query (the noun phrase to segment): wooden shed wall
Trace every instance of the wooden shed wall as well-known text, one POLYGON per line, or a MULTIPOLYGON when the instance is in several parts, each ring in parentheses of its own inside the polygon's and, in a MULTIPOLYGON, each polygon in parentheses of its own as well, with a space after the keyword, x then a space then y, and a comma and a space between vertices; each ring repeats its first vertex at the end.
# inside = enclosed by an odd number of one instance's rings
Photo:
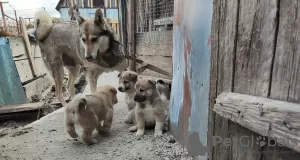
MULTIPOLYGON (((210 94, 210 109, 212 109, 215 98, 222 92, 228 91, 252 95, 285 101, 299 103, 300 101, 300 53, 299 40, 300 20, 299 18, 300 6, 297 0, 270 0, 266 1, 232 0, 214 0, 212 31, 211 79, 210 94)), ((247 148, 242 147, 235 141, 228 147, 221 145, 212 146, 212 137, 209 137, 210 151, 210 159, 215 160, 293 160, 300 159, 300 154, 283 147, 273 147, 254 145, 247 148)), ((243 136, 254 136, 256 139, 259 135, 219 116, 215 115, 211 112, 209 123, 209 135, 233 138, 237 138, 243 136)))

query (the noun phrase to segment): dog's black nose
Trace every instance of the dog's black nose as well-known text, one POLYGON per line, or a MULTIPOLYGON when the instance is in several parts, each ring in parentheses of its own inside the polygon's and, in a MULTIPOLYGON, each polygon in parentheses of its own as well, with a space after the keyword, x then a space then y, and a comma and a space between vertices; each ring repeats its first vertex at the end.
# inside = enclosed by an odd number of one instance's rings
POLYGON ((121 93, 122 91, 122 87, 118 87, 118 89, 121 93))
POLYGON ((93 61, 93 57, 91 56, 86 56, 85 58, 88 62, 92 62, 93 61))

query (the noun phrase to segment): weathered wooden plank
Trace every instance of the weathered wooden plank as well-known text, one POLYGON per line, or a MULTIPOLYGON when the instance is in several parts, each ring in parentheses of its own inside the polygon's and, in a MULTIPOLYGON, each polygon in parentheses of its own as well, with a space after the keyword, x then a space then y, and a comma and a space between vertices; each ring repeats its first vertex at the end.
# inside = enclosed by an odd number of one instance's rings
MULTIPOLYGON (((145 62, 153 65, 163 69, 169 72, 170 73, 172 73, 172 58, 159 56, 138 56, 137 58, 142 60, 145 61, 145 62)), ((170 79, 172 77, 166 76, 161 74, 147 69, 143 73, 142 71, 141 75, 145 75, 157 77, 162 78, 170 79)), ((139 65, 137 65, 137 68, 139 68, 139 65)))
POLYGON ((208 133, 208 147, 209 145, 208 158, 211 160, 213 160, 214 147, 213 146, 213 141, 212 141, 214 133, 215 115, 213 111, 214 103, 215 103, 215 99, 217 96, 217 89, 218 83, 217 85, 218 75, 218 71, 217 73, 218 67, 219 46, 219 31, 220 23, 219 25, 220 15, 220 1, 218 0, 213 0, 213 15, 212 20, 211 41, 211 59, 210 64, 211 62, 210 73, 210 81, 209 106, 208 133))
POLYGON ((232 1, 221 0, 220 5, 220 25, 219 36, 223 38, 219 38, 219 51, 223 53, 219 54, 218 65, 218 93, 220 93, 224 91, 231 91, 232 89, 233 77, 234 67, 235 51, 237 32, 238 7, 239 0, 230 0, 232 1))
MULTIPOLYGON (((36 66, 39 66, 37 67, 36 68, 36 73, 38 76, 42 75, 46 73, 48 73, 43 60, 41 59, 43 58, 34 58, 34 61, 32 62, 34 62, 36 66)), ((67 73, 66 71, 65 73, 67 73)))
POLYGON ((234 88, 234 92, 259 96, 267 97, 269 92, 270 81, 270 77, 272 69, 272 62, 274 55, 274 49, 276 41, 277 15, 277 0, 261 1, 256 1, 240 0, 240 12, 238 28, 237 48, 236 57, 235 67, 234 88))
POLYGON ((11 53, 14 58, 14 60, 27 59, 28 57, 26 53, 26 49, 24 41, 25 40, 21 37, 9 37, 8 40, 9 38, 11 53))
POLYGON ((241 94, 235 93, 222 93, 217 99, 214 107, 214 111, 218 114, 255 132, 263 136, 267 136, 270 138, 274 138, 287 141, 291 140, 296 146, 284 143, 282 145, 292 149, 300 153, 300 105, 292 103, 281 101, 241 94))
MULTIPOLYGON (((219 18, 218 22, 219 27, 218 32, 219 39, 218 40, 218 50, 219 50, 217 62, 218 67, 217 68, 217 95, 224 91, 232 91, 234 66, 236 37, 237 37, 237 26, 238 12, 239 0, 233 0, 229 1, 225 0, 220 0, 220 2, 213 5, 218 5, 219 13, 219 18)), ((228 127, 228 122, 229 121, 218 115, 215 115, 214 132, 214 136, 219 136, 225 138, 229 136, 228 127)), ((221 144, 216 144, 218 145, 213 146, 213 152, 212 156, 214 160, 228 160, 230 153, 230 148, 221 144)))
POLYGON ((263 154, 264 152, 264 154, 261 160, 299 160, 300 158, 300 154, 297 152, 288 148, 284 147, 267 147, 267 149, 264 149, 263 154))
POLYGON ((16 61, 15 62, 15 63, 20 79, 22 83, 27 81, 33 79, 33 76, 30 66, 28 59, 24 59, 26 60, 16 61))
POLYGON ((43 104, 44 106, 44 102, 38 102, 36 103, 29 103, 17 105, 10 105, 0 106, 0 115, 3 115, 11 113, 24 112, 38 110, 43 104))
POLYGON ((35 69, 36 71, 35 65, 33 61, 34 57, 32 55, 31 46, 29 40, 28 35, 26 31, 26 27, 25 24, 24 19, 20 17, 20 23, 22 30, 23 38, 24 38, 26 50, 28 52, 26 52, 28 57, 29 63, 33 76, 34 77, 36 77, 36 73, 35 69))
POLYGON ((24 89, 27 97, 28 102, 32 102, 32 96, 37 95, 41 95, 42 92, 52 84, 52 82, 50 78, 46 76, 44 77, 42 77, 30 83, 23 86, 24 89))
POLYGON ((300 92, 299 75, 300 77, 299 70, 300 48, 298 47, 299 45, 300 18, 298 14, 300 10, 299 7, 298 0, 292 0, 288 1, 280 1, 279 12, 280 17, 279 22, 278 34, 276 50, 274 64, 270 97, 273 98, 286 101, 300 102, 300 92))
POLYGON ((153 32, 137 33, 136 36, 136 55, 158 55, 163 56, 170 57, 172 56, 173 46, 172 42, 173 38, 173 32, 171 31, 151 31, 153 32))

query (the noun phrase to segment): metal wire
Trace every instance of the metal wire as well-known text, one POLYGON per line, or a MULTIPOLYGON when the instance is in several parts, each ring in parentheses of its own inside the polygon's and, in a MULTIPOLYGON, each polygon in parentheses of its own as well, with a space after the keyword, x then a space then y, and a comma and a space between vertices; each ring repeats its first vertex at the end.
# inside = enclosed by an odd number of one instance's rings
POLYGON ((137 0, 136 3, 136 42, 137 44, 142 43, 144 47, 145 46, 151 47, 155 47, 155 44, 169 44, 170 42, 170 38, 173 35, 169 33, 173 30, 173 26, 174 0, 137 0))

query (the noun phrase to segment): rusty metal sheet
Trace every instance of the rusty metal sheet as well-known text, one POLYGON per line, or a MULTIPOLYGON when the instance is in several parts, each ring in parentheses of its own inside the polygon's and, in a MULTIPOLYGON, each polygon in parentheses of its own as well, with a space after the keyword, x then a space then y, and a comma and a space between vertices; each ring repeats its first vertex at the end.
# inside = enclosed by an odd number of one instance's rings
POLYGON ((175 0, 173 41, 173 79, 170 116, 172 132, 177 140, 185 146, 190 154, 198 159, 207 159, 207 142, 208 120, 209 96, 210 59, 210 39, 212 15, 213 0, 175 0))

